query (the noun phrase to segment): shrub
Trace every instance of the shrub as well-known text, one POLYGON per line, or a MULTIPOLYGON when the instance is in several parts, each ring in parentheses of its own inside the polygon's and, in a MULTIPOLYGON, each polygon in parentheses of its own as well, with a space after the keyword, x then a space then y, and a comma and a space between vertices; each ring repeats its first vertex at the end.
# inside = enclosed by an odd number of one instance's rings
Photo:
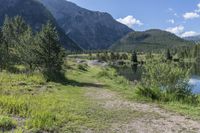
POLYGON ((78 69, 82 71, 87 71, 88 69, 88 68, 87 64, 83 63, 85 64, 78 64, 78 69))
POLYGON ((4 130, 10 130, 16 127, 17 123, 16 125, 17 122, 11 118, 6 116, 0 116, 0 130, 6 131, 4 130))
POLYGON ((140 95, 150 98, 153 100, 168 101, 178 101, 190 103, 194 103, 198 102, 196 95, 193 94, 191 88, 188 84, 189 78, 189 71, 184 70, 180 68, 174 64, 170 62, 164 63, 159 60, 152 60, 147 62, 144 66, 144 71, 142 77, 142 81, 136 92, 140 95))

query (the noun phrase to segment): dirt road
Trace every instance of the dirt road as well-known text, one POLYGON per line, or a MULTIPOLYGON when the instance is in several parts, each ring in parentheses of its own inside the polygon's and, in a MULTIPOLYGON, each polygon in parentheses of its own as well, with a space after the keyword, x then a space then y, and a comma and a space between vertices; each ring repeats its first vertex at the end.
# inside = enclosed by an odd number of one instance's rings
MULTIPOLYGON (((110 128, 106 132, 111 133, 109 132, 118 133, 200 133, 200 122, 196 121, 181 115, 167 111, 158 107, 157 105, 153 104, 149 104, 139 103, 128 101, 120 97, 117 93, 102 88, 98 88, 90 87, 92 88, 87 88, 87 92, 86 96, 90 98, 92 100, 96 102, 106 110, 123 110, 125 109, 132 110, 143 113, 143 115, 139 117, 130 119, 128 121, 124 122, 120 122, 120 121, 112 123, 111 124, 110 128)), ((129 114, 127 114, 131 117, 133 115, 129 114)), ((123 111, 120 112, 123 113, 123 111)))

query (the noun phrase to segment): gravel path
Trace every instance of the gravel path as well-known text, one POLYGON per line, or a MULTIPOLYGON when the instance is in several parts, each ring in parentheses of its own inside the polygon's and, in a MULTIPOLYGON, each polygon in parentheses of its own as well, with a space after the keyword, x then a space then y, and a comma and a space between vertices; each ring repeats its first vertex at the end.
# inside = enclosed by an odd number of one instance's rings
POLYGON ((113 110, 119 110, 128 109, 144 113, 145 114, 141 117, 137 118, 133 118, 132 120, 125 123, 123 122, 111 123, 112 126, 110 128, 108 132, 112 131, 114 133, 200 133, 200 122, 196 121, 181 115, 167 111, 158 107, 157 105, 153 104, 147 104, 139 103, 128 101, 120 97, 117 93, 102 88, 98 88, 90 87, 92 88, 87 88, 87 92, 89 92, 85 95, 95 101, 106 110, 112 109, 113 110))

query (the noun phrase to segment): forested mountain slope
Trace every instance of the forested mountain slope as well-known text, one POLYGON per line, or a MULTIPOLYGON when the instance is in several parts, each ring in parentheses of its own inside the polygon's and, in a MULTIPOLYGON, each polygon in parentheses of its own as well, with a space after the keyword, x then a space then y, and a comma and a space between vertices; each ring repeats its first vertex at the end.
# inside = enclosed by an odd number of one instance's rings
POLYGON ((92 11, 82 8, 71 2, 64 0, 40 0, 51 12, 53 14, 61 28, 65 30, 66 34, 71 38, 83 48, 88 50, 89 49, 106 49, 108 48, 115 42, 125 35, 133 30, 122 24, 118 22, 109 14, 96 11, 92 11))
POLYGON ((115 43, 111 48, 111 50, 120 51, 130 51, 134 50, 145 51, 152 51, 164 49, 171 48, 175 48, 181 46, 189 46, 195 43, 188 41, 187 41, 171 33, 165 31, 154 29, 151 30, 149 30, 142 32, 132 32, 127 35, 115 43))
POLYGON ((22 16, 25 21, 36 31, 40 30, 42 25, 47 23, 48 20, 50 20, 54 25, 57 29, 60 37, 61 42, 65 48, 69 49, 70 50, 81 50, 79 46, 72 41, 69 37, 65 35, 64 31, 59 27, 56 21, 52 15, 42 4, 35 0, 0 0, 0 25, 2 25, 4 21, 5 15, 8 15, 9 17, 13 17, 17 15, 22 16))

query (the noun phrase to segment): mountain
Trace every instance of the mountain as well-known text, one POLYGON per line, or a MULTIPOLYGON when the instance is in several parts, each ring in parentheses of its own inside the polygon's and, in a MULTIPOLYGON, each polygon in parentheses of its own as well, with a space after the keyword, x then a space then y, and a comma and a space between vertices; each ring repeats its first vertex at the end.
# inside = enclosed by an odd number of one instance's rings
POLYGON ((181 38, 180 38, 173 34, 168 32, 156 29, 151 29, 153 30, 149 30, 142 32, 132 32, 127 35, 118 41, 110 48, 111 50, 120 51, 131 51, 135 50, 142 51, 154 51, 169 48, 175 48, 181 46, 189 46, 193 44, 193 42, 187 41, 181 38))
POLYGON ((198 36, 193 36, 182 38, 189 41, 200 42, 200 35, 196 35, 198 36))
POLYGON ((91 11, 80 7, 75 4, 65 0, 40 0, 51 12, 56 19, 61 28, 63 28, 68 36, 72 39, 84 49, 88 50, 91 49, 106 49, 108 48, 115 42, 125 35, 133 30, 122 24, 118 22, 109 14, 96 11, 91 11))
POLYGON ((1 27, 4 21, 5 15, 8 15, 9 17, 13 17, 17 15, 22 16, 27 23, 36 31, 40 30, 42 25, 47 23, 46 22, 49 20, 53 23, 57 30, 59 34, 61 42, 65 48, 69 49, 70 50, 81 50, 80 47, 73 42, 58 25, 52 14, 47 10, 45 6, 37 1, 35 0, 0 0, 0 25, 1 27))

